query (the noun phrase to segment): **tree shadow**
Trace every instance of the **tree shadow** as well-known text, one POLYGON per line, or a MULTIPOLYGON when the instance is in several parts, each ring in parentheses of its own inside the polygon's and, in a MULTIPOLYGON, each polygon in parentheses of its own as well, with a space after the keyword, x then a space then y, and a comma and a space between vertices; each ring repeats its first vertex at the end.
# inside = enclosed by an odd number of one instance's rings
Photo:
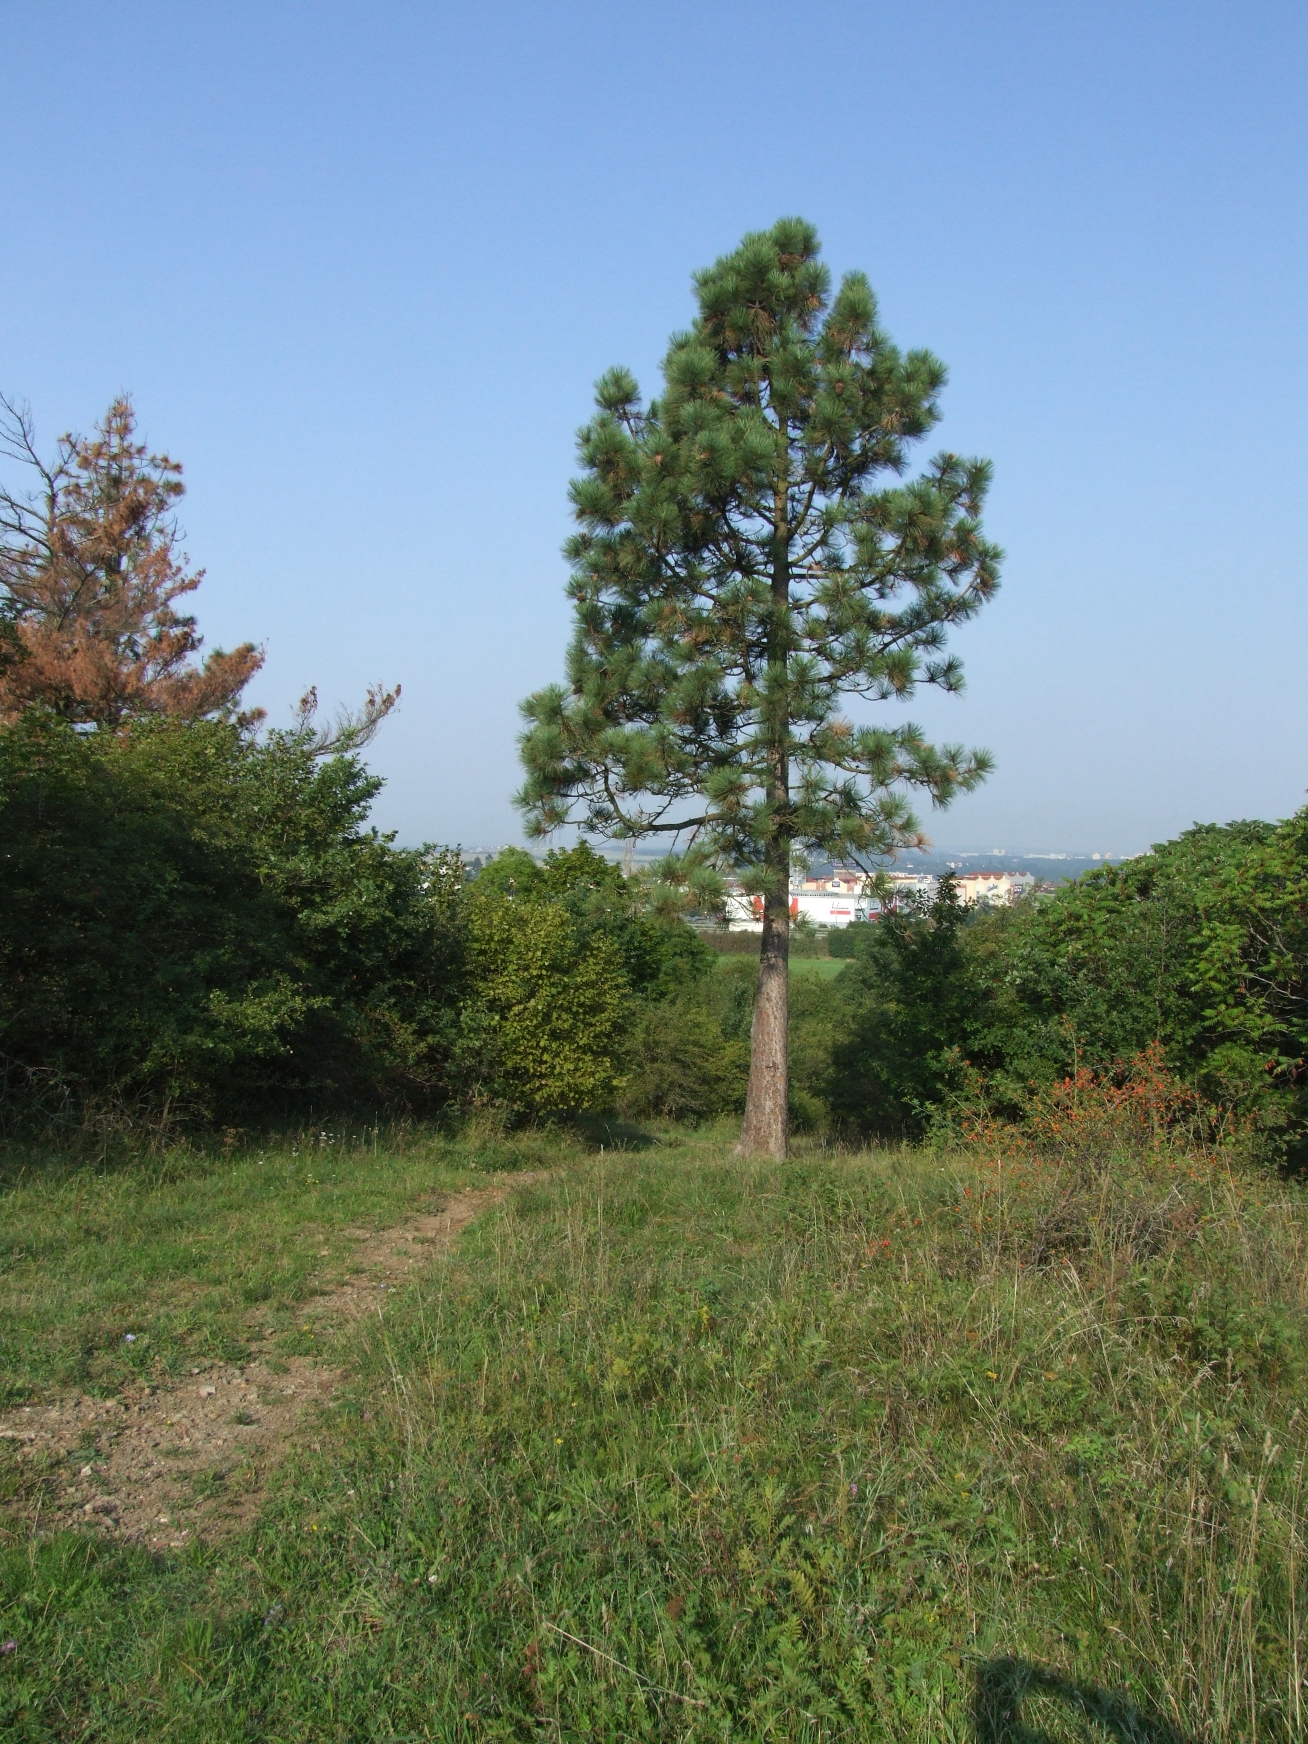
POLYGON ((1156 1714, 1140 1709, 1121 1693, 1079 1684, 1021 1659, 1006 1657, 985 1662, 978 1668, 973 1710, 976 1744, 1051 1744, 1047 1734, 1026 1724, 1022 1716, 1023 1703, 1030 1696, 1052 1696, 1076 1714, 1097 1723, 1118 1744, 1199 1744, 1156 1714))
POLYGON ((665 1140, 638 1124, 613 1116, 579 1113, 569 1121, 569 1129, 576 1140, 588 1150, 612 1152, 640 1152, 659 1147, 665 1140))

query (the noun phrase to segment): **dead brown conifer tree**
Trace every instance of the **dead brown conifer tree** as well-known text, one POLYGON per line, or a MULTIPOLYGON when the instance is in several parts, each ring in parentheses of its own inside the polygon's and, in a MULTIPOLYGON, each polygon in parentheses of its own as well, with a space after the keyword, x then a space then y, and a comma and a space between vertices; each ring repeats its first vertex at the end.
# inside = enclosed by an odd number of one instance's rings
POLYGON ((63 436, 51 463, 41 460, 28 411, 0 400, 0 452, 26 469, 32 486, 26 493, 0 488, 0 602, 7 629, 0 671, 0 719, 11 719, 31 705, 43 705, 71 722, 114 729, 141 715, 164 715, 190 719, 226 714, 251 724, 259 714, 236 714, 241 693, 263 662, 262 652, 252 643, 194 660, 203 643, 194 617, 177 610, 177 602, 197 589, 204 572, 188 569, 174 510, 184 491, 179 464, 138 442, 131 399, 122 395, 113 402, 90 438, 63 436))

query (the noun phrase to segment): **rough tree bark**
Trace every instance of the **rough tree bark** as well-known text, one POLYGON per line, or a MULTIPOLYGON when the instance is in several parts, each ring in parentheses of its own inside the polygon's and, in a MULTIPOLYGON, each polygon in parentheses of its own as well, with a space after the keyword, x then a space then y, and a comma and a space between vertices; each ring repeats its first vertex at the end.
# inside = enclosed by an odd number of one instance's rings
POLYGON ((739 1149, 743 1154, 783 1159, 788 1148, 788 963, 790 923, 789 900, 789 842, 782 840, 768 847, 769 886, 764 899, 763 931, 758 980, 752 1023, 749 1085, 739 1149))
POLYGON ((787 684, 791 618, 787 481, 776 490, 773 515, 774 549, 771 584, 771 619, 767 638, 769 769, 767 796, 771 828, 764 845, 763 864, 766 882, 759 972, 751 1030, 750 1070, 745 1113, 738 1149, 742 1154, 784 1159, 788 1148, 788 965, 790 921, 789 892, 791 849, 788 745, 790 725, 787 684))

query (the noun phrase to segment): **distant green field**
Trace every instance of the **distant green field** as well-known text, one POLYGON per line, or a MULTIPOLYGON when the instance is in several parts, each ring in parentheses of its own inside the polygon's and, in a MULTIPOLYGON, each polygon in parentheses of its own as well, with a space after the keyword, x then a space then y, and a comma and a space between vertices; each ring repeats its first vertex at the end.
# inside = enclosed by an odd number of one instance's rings
MULTIPOLYGON (((800 958, 791 956, 789 965, 791 973, 813 975, 825 979, 833 978, 846 966, 848 959, 812 958, 800 958)), ((729 953, 719 952, 719 962, 729 962, 737 960, 745 953, 729 953)))
POLYGON ((816 975, 820 978, 829 979, 839 974, 847 965, 847 959, 816 958, 801 958, 791 956, 789 966, 792 974, 816 975))

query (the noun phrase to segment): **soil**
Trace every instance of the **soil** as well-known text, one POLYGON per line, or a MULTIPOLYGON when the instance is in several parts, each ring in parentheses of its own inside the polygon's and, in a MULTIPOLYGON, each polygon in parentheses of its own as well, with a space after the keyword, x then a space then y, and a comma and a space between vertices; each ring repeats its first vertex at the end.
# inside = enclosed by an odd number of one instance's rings
MULTIPOLYGON (((115 1399, 73 1395, 50 1405, 25 1407, 0 1414, 0 1442, 14 1444, 17 1461, 36 1482, 19 1486, 32 1498, 23 1510, 31 1531, 79 1528, 161 1549, 181 1547, 197 1536, 211 1541, 245 1527, 257 1512, 269 1477, 294 1440, 305 1433, 335 1396, 345 1372, 304 1356, 239 1363, 198 1366, 182 1382, 127 1390, 115 1399)), ((360 1241, 355 1270, 341 1285, 299 1306, 306 1318, 345 1320, 384 1312, 386 1296, 414 1267, 450 1250, 476 1216, 505 1197, 509 1187, 499 1185, 453 1195, 440 1210, 382 1232, 350 1231, 360 1241)))

